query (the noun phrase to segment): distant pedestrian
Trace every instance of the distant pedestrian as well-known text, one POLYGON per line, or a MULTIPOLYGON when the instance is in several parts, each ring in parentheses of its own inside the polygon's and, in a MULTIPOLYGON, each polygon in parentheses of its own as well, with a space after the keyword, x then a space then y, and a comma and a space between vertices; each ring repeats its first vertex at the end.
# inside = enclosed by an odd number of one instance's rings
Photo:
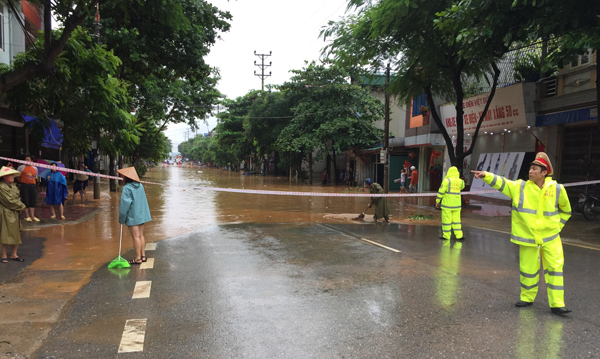
POLYGON ((64 203, 68 195, 68 189, 66 179, 64 175, 58 171, 58 167, 56 162, 51 162, 51 173, 46 177, 47 181, 47 185, 46 204, 50 205, 52 215, 49 217, 53 219, 56 218, 56 209, 58 209, 61 219, 65 220, 64 211, 64 203))
MULTIPOLYGON (((73 187, 74 194, 73 195, 73 204, 75 204, 75 200, 77 193, 80 193, 81 202, 83 205, 84 199, 87 203, 86 190, 89 183, 89 176, 84 174, 75 174, 75 181, 73 187)), ((90 172, 84 164, 80 162, 79 171, 90 172)))
POLYGON ((407 192, 406 187, 406 172, 407 172, 405 168, 402 168, 401 171, 401 177, 393 181, 396 183, 400 182, 400 187, 401 193, 405 193, 407 192))
POLYGON ((354 185, 354 174, 352 168, 350 168, 348 172, 347 181, 348 179, 348 185, 349 187, 353 187, 354 185))
POLYGON ((567 192, 563 185, 559 184, 550 177, 553 173, 553 167, 546 153, 540 151, 530 166, 528 181, 521 180, 513 181, 489 172, 477 171, 472 171, 477 179, 482 179, 487 184, 511 198, 512 205, 511 242, 519 245, 520 272, 521 289, 520 300, 516 303, 516 307, 527 307, 532 305, 537 295, 541 262, 543 266, 549 304, 552 313, 562 315, 572 311, 564 306, 564 278, 563 274, 564 256, 560 233, 567 221, 571 216, 571 208, 567 192))
POLYGON ((21 202, 19 190, 13 182, 15 175, 19 175, 19 172, 8 167, 2 167, 0 170, 0 236, 1 254, 0 263, 8 263, 7 249, 10 244, 12 247, 10 259, 20 262, 25 260, 19 257, 17 253, 18 247, 21 243, 19 212, 26 209, 25 204, 21 202))
MULTIPOLYGON (((25 221, 30 222, 34 221, 37 222, 41 221, 34 215, 35 208, 37 203, 37 189, 36 182, 38 174, 37 168, 33 166, 24 164, 18 167, 17 171, 21 173, 16 179, 19 185, 21 200, 26 206, 25 213, 25 221)), ((24 159, 28 162, 32 162, 32 158, 30 155, 26 155, 24 159)))
POLYGON ((459 176, 458 169, 454 166, 449 168, 447 175, 440 186, 435 206, 442 209, 442 235, 440 239, 445 240, 449 240, 453 230, 457 240, 464 240, 461 223, 461 210, 462 206, 461 199, 461 190, 463 190, 465 186, 464 181, 459 176))
MULTIPOLYGON (((387 199, 384 197, 371 197, 371 201, 368 208, 370 208, 375 204, 375 214, 373 218, 376 223, 378 219, 383 218, 385 219, 386 223, 389 223, 389 210, 387 204, 387 199)), ((365 183, 365 187, 369 188, 371 194, 384 194, 384 189, 377 183, 373 183, 371 179, 367 178, 364 183, 365 183)))
POLYGON ((324 170, 321 176, 322 181, 322 185, 326 185, 328 180, 328 176, 329 177, 326 170, 324 170))
POLYGON ((152 220, 144 188, 140 181, 134 166, 116 171, 123 176, 124 185, 122 188, 119 210, 119 223, 127 225, 133 240, 133 244, 135 253, 135 257, 128 262, 131 264, 140 264, 146 261, 145 251, 144 224, 152 220))
POLYGON ((419 175, 417 171, 415 166, 412 166, 411 168, 410 183, 409 190, 411 193, 414 192, 418 192, 417 187, 418 183, 419 175))

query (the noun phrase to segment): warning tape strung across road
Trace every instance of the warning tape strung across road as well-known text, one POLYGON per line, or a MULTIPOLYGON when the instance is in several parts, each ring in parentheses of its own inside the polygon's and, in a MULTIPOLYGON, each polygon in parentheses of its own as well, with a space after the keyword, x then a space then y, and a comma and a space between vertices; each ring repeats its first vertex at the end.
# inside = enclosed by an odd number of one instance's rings
MULTIPOLYGON (((90 172, 72 169, 61 167, 57 167, 57 171, 86 175, 88 176, 104 178, 118 180, 123 180, 123 178, 119 177, 90 172)), ((40 163, 30 162, 16 159, 8 158, 0 156, 0 160, 4 160, 17 163, 29 165, 35 167, 40 167, 50 169, 52 169, 52 166, 40 163)), ((165 184, 144 181, 140 181, 141 183, 157 185, 165 186, 169 186, 165 184)))
MULTIPOLYGON (((405 193, 379 194, 375 195, 368 193, 334 193, 312 192, 273 191, 263 190, 240 189, 230 188, 206 187, 194 187, 193 189, 198 190, 250 194, 282 195, 293 196, 326 197, 406 197, 436 197, 438 192, 422 193, 405 193)), ((600 183, 600 179, 593 181, 577 182, 573 183, 563 184, 566 187, 580 186, 600 183)), ((499 192, 496 190, 481 190, 483 191, 461 192, 462 195, 474 195, 495 193, 499 192)))

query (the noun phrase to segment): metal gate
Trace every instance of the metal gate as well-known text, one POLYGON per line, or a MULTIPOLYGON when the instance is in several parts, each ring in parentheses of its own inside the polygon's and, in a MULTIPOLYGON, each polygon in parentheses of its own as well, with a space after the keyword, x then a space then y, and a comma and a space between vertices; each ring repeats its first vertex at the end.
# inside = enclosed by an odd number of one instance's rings
MULTIPOLYGON (((597 125, 592 126, 570 127, 565 127, 564 131, 561 164, 561 181, 564 183, 583 181, 594 179, 600 179, 600 136, 597 125)), ((579 194, 586 192, 586 187, 572 187, 568 189, 569 196, 573 201, 579 194)), ((598 194, 598 186, 589 186, 589 191, 598 194)))

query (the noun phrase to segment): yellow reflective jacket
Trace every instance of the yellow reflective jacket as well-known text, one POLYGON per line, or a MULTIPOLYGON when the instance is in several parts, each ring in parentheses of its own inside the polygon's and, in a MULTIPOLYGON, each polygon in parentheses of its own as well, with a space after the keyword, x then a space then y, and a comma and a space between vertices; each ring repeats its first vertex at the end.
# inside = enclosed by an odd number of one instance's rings
POLYGON ((533 182, 520 180, 513 181, 486 171, 483 181, 512 199, 512 219, 511 242, 526 246, 535 246, 540 245, 544 246, 558 238, 560 232, 571 215, 571 208, 567 193, 563 185, 559 184, 550 177, 546 177, 544 185, 541 189, 533 182))
POLYGON ((438 204, 441 200, 441 207, 448 209, 461 209, 461 197, 460 192, 465 186, 464 182, 459 176, 458 170, 455 166, 449 167, 449 169, 447 174, 440 187, 436 201, 438 204))

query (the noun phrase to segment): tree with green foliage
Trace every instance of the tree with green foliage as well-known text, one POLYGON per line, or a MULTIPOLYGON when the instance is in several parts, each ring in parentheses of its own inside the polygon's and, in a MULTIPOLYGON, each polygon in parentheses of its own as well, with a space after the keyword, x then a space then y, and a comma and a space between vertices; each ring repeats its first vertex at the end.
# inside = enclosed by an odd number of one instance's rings
MULTIPOLYGON (((55 64, 56 71, 50 76, 39 77, 35 80, 23 82, 9 90, 6 97, 10 107, 23 114, 37 116, 40 121, 31 121, 34 138, 41 140, 44 127, 48 127, 48 118, 59 119, 64 125, 62 130, 63 138, 63 150, 75 154, 86 153, 90 148, 92 141, 98 141, 98 147, 102 152, 113 155, 119 152, 132 151, 139 143, 139 137, 143 130, 131 112, 132 100, 128 93, 126 83, 116 77, 116 72, 122 62, 111 52, 96 44, 83 28, 75 30, 64 46, 64 51, 55 64)), ((37 61, 43 46, 37 46, 24 53, 17 55, 14 64, 14 69, 19 69, 37 61)), ((61 33, 57 31, 53 36, 58 37, 61 33)), ((38 45, 43 44, 43 40, 39 39, 38 45)))
MULTIPOLYGON (((229 13, 220 10, 205 0, 176 0, 167 3, 153 0, 139 1, 108 1, 100 4, 104 33, 101 40, 122 60, 118 76, 132 84, 131 92, 138 117, 154 121, 161 131, 170 123, 179 123, 186 122, 193 130, 197 125, 196 121, 204 119, 222 95, 215 88, 218 77, 218 71, 207 64, 204 58, 219 38, 219 33, 229 30, 231 17, 229 13)), ((86 24, 91 28, 93 24, 91 18, 86 24)))
MULTIPOLYGON (((53 73, 71 36, 90 14, 98 2, 97 0, 29 0, 34 5, 42 7, 44 27, 43 31, 44 37, 36 41, 32 39, 27 39, 36 43, 35 57, 30 56, 28 60, 19 66, 12 67, 0 74, 0 96, 4 95, 7 91, 24 82, 47 76, 53 73), (52 31, 52 21, 53 15, 62 25, 59 30, 52 31)), ((22 12, 20 3, 13 0, 7 0, 7 7, 14 15, 22 12)), ((23 19, 19 17, 17 21, 22 31, 26 31, 23 19)), ((27 31, 25 37, 31 36, 27 31)))
POLYGON ((382 132, 374 127, 373 122, 383 119, 383 104, 369 93, 369 90, 350 83, 349 79, 356 76, 354 72, 335 65, 329 66, 312 62, 300 70, 293 70, 292 78, 281 86, 282 91, 288 96, 297 99, 297 104, 292 109, 294 117, 280 134, 277 142, 280 150, 292 154, 306 155, 309 168, 309 181, 312 185, 312 154, 316 149, 319 157, 332 152, 335 173, 337 172, 336 155, 354 146, 361 145, 370 145, 382 138, 382 132))
POLYGON ((488 4, 477 11, 461 12, 459 7, 453 0, 382 0, 378 1, 350 0, 349 7, 357 7, 358 13, 332 23, 320 34, 325 38, 333 37, 333 41, 323 51, 340 65, 371 65, 377 69, 383 61, 391 61, 394 73, 388 91, 404 102, 425 92, 432 117, 442 134, 449 149, 448 153, 452 164, 462 163, 463 158, 473 153, 480 127, 495 93, 500 73, 496 63, 509 49, 510 42, 506 42, 506 29, 512 28, 523 19, 509 16, 512 11, 511 4, 499 1, 468 1, 473 4, 488 4), (491 82, 491 91, 485 108, 479 118, 470 149, 464 152, 464 121, 457 121, 457 144, 455 148, 436 109, 434 98, 438 96, 456 103, 457 118, 462 119, 464 114, 463 103, 466 85, 474 80, 491 82))

